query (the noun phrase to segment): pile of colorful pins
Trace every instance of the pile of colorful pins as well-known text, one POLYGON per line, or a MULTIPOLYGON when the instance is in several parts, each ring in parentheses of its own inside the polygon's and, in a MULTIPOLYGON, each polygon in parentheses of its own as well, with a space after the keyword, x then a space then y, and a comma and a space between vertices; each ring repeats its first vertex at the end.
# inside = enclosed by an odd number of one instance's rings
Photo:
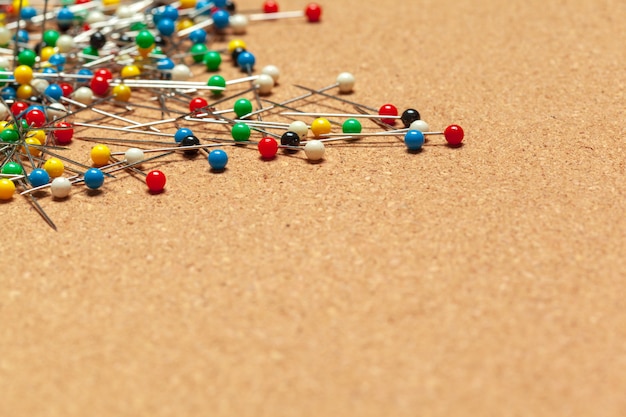
POLYGON ((292 18, 315 23, 321 20, 322 9, 317 3, 309 3, 301 11, 280 11, 277 2, 266 0, 259 11, 242 14, 230 0, 183 0, 164 6, 156 6, 153 0, 123 3, 118 0, 104 0, 100 3, 88 0, 64 1, 60 7, 46 1, 34 5, 27 0, 14 0, 12 4, 0 7, 4 17, 0 32, 0 200, 10 200, 18 193, 25 196, 52 228, 57 228, 38 203, 38 198, 50 195, 57 200, 65 200, 76 186, 98 191, 117 171, 131 171, 142 177, 151 193, 158 194, 165 189, 166 175, 160 170, 143 171, 154 161, 179 152, 181 164, 204 152, 212 173, 224 172, 228 161, 227 146, 255 148, 264 160, 275 159, 281 147, 286 154, 303 151, 308 161, 317 162, 324 160, 326 147, 340 141, 351 143, 360 138, 399 138, 410 153, 420 151, 429 135, 443 135, 449 146, 459 147, 465 133, 459 125, 451 125, 440 131, 431 131, 415 108, 400 112, 390 103, 375 108, 347 100, 344 96, 353 91, 355 80, 351 73, 340 73, 334 84, 318 89, 296 85, 304 93, 279 103, 267 98, 279 81, 280 70, 271 64, 256 73, 256 59, 241 36, 251 22, 292 18), (74 140, 94 142, 90 153, 91 165, 86 165, 65 155, 74 140), (228 80, 218 73, 228 59, 241 69, 242 77, 228 80), (206 82, 191 81, 193 72, 206 74, 206 82), (334 111, 335 106, 323 105, 329 101, 346 108, 345 112, 334 111), (316 109, 305 112, 303 106, 310 106, 313 98, 316 109), (341 132, 333 132, 333 125, 338 125, 341 132), (133 113, 133 109, 142 109, 141 115, 133 113), (403 128, 394 128, 398 120, 403 128))

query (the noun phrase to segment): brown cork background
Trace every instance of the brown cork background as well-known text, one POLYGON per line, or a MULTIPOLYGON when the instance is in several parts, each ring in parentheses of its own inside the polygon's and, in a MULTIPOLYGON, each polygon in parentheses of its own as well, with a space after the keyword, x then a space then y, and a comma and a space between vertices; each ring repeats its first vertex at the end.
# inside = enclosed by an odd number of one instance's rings
MULTIPOLYGON (((271 100, 284 100, 300 93, 292 83, 318 88, 331 84, 341 70, 354 73, 358 81, 349 99, 376 107, 387 102, 418 109, 434 130, 456 122, 466 129, 465 146, 454 150, 432 136, 420 154, 411 154, 395 139, 366 140, 328 147, 324 163, 310 164, 300 155, 262 162, 255 149, 229 148, 229 168, 222 174, 211 173, 203 156, 189 162, 179 154, 146 167, 162 169, 169 178, 165 194, 149 195, 142 181, 122 172, 95 194, 78 187, 67 201, 56 201, 44 192, 39 201, 59 228, 54 233, 22 196, 0 206, 3 223, 0 276, 0 416, 187 416, 626 416, 626 188, 624 184, 626 57, 626 2, 615 0, 440 0, 398 1, 326 0, 321 24, 308 24, 301 20, 252 23, 245 38, 260 67, 275 63, 283 72, 271 100)), ((90 143, 75 140, 71 150, 87 164, 90 143)), ((338 103, 317 99, 301 108, 321 110, 338 103)), ((282 10, 301 10, 305 1, 281 0, 282 10)), ((242 75, 225 61, 222 73, 228 79, 242 75)), ((261 1, 237 1, 241 9, 260 8, 261 1)), ((208 76, 202 67, 192 67, 199 80, 208 76)))

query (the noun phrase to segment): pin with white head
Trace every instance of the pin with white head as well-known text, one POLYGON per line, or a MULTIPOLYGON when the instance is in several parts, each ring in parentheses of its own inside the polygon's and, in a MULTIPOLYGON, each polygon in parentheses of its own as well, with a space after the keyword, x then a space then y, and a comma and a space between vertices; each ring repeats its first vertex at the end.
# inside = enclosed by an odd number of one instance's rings
POLYGON ((232 33, 238 35, 247 33, 247 29, 249 22, 248 17, 242 14, 232 14, 229 19, 230 26, 232 33))
MULTIPOLYGON (((278 107, 283 107, 288 108, 287 105, 292 103, 312 96, 316 93, 321 93, 335 88, 339 88, 340 93, 344 94, 351 93, 353 90, 355 82, 355 77, 350 73, 344 72, 339 74, 335 83, 326 87, 316 90, 312 90, 308 93, 295 97, 279 103, 273 103, 273 105, 269 106, 252 113, 251 115, 259 114, 278 107)), ((279 70, 274 66, 267 66, 261 71, 265 74, 269 75, 276 83, 280 76, 279 70)))
MULTIPOLYGON (((331 89, 338 88, 341 94, 348 94, 352 92, 355 84, 355 79, 354 75, 348 72, 343 72, 338 75, 335 83, 326 87, 317 90, 305 88, 305 89, 309 90, 309 93, 293 98, 280 104, 287 104, 313 96, 315 94, 321 94, 331 89)), ((297 87, 302 88, 301 86, 296 85, 297 87)))

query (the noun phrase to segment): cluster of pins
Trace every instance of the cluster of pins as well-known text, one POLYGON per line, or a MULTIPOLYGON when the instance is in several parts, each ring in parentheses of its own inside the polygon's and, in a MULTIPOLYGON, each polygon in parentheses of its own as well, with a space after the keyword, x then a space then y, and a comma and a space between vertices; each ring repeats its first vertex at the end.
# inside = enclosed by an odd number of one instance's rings
POLYGON ((416 109, 408 109, 400 114, 395 106, 388 104, 374 108, 345 99, 353 91, 355 80, 351 73, 340 73, 334 84, 318 89, 296 85, 304 93, 279 103, 268 98, 279 81, 280 70, 269 64, 255 75, 256 59, 242 39, 223 40, 229 35, 243 35, 250 22, 286 18, 305 18, 310 22, 319 22, 322 7, 310 2, 303 11, 280 11, 277 2, 267 0, 260 11, 237 12, 234 2, 214 0, 182 0, 167 6, 157 6, 153 0, 122 4, 118 0, 84 1, 51 8, 47 0, 39 7, 31 6, 27 0, 15 0, 4 10, 8 20, 0 30, 0 78, 0 201, 10 200, 18 193, 26 197, 52 228, 57 228, 37 200, 50 194, 56 200, 65 200, 76 187, 85 187, 93 193, 99 191, 107 179, 124 170, 143 180, 152 194, 161 193, 165 189, 166 175, 158 169, 146 171, 146 167, 164 157, 179 153, 188 161, 204 152, 212 173, 224 172, 228 162, 227 146, 255 149, 266 162, 276 158, 280 149, 286 154, 303 153, 311 163, 324 160, 326 146, 341 141, 352 141, 364 137, 399 137, 411 152, 420 150, 429 135, 443 135, 449 146, 460 146, 464 131, 457 125, 451 125, 441 131, 431 131, 416 109), (323 103, 328 101, 351 108, 352 112, 304 112, 298 104, 323 103), (89 161, 72 159, 67 155, 74 141, 93 141, 89 161), (245 74, 229 81, 218 73, 228 59, 245 74), (196 69, 209 74, 206 82, 190 81, 196 69), (361 120, 370 120, 372 126, 364 129, 361 120), (290 121, 268 121, 276 116, 290 121), (333 125, 339 125, 342 132, 333 132, 333 125), (123 147, 119 152, 109 147, 123 147), (400 121, 404 128, 394 127, 400 121))

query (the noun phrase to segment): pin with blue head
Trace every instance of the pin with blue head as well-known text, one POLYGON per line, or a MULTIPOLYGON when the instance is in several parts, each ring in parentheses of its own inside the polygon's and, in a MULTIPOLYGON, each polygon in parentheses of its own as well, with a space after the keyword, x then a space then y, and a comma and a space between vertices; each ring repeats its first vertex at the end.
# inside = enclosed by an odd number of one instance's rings
POLYGON ((0 96, 6 101, 12 101, 16 99, 17 95, 16 89, 12 86, 8 86, 3 88, 0 91, 0 96))
POLYGON ((405 135, 404 142, 408 150, 413 152, 421 150, 425 140, 424 135, 421 131, 417 130, 409 130, 405 135))
POLYGON ((13 40, 17 41, 18 43, 22 43, 26 44, 28 43, 30 39, 29 34, 26 30, 22 29, 21 29, 13 36, 13 40))
POLYGON ((229 25, 230 16, 228 12, 224 10, 216 10, 211 16, 213 20, 214 25, 216 29, 221 30, 226 29, 229 25))
POLYGON ((33 187, 37 187, 45 185, 50 182, 50 177, 48 173, 44 169, 40 168, 35 168, 28 176, 28 180, 33 187))
POLYGON ((153 17, 153 21, 156 26, 159 22, 164 19, 168 19, 175 22, 179 18, 179 14, 178 10, 174 7, 170 5, 165 5, 152 10, 153 17))
POLYGON ((228 162, 228 156, 226 152, 220 149, 215 149, 210 152, 208 156, 208 162, 212 170, 218 172, 224 171, 228 162))
POLYGON ((63 89, 57 84, 49 84, 44 91, 44 95, 49 98, 55 101, 59 101, 63 95, 63 89))
POLYGON ((89 188, 93 190, 99 189, 103 185, 104 181, 104 173, 100 169, 96 168, 91 168, 86 171, 83 178, 85 185, 89 188))
POLYGON ((57 14, 57 26, 61 32, 66 32, 72 27, 74 18, 74 13, 66 6, 60 9, 57 14))
POLYGON ((181 143, 185 137, 192 136, 193 136, 193 133, 191 129, 187 128, 179 128, 174 135, 175 142, 177 143, 181 143))
POLYGON ((172 36, 176 29, 176 25, 174 21, 168 18, 161 18, 157 24, 156 26, 158 31, 161 35, 165 37, 169 37, 172 36))
POLYGON ((37 14, 37 12, 35 8, 30 6, 22 7, 22 8, 20 12, 20 18, 28 22, 32 20, 37 14))
POLYGON ((66 63, 66 57, 61 54, 54 54, 49 58, 48 62, 53 66, 59 71, 63 71, 64 67, 66 63))
POLYGON ((76 82, 85 84, 89 83, 94 74, 93 73, 90 69, 86 68, 80 68, 82 69, 78 70, 77 74, 85 78, 80 78, 76 80, 78 81, 76 82))
POLYGON ((157 70, 161 72, 161 77, 162 79, 166 79, 168 80, 172 78, 171 72, 174 68, 175 67, 175 63, 169 58, 162 58, 157 61, 157 70))
POLYGON ((211 6, 215 3, 209 0, 198 0, 196 3, 195 7, 196 11, 202 11, 198 14, 207 16, 210 15, 211 6))
POLYGON ((256 61, 255 56, 251 53, 247 51, 242 51, 237 57, 237 64, 244 72, 248 73, 252 72, 256 61))

